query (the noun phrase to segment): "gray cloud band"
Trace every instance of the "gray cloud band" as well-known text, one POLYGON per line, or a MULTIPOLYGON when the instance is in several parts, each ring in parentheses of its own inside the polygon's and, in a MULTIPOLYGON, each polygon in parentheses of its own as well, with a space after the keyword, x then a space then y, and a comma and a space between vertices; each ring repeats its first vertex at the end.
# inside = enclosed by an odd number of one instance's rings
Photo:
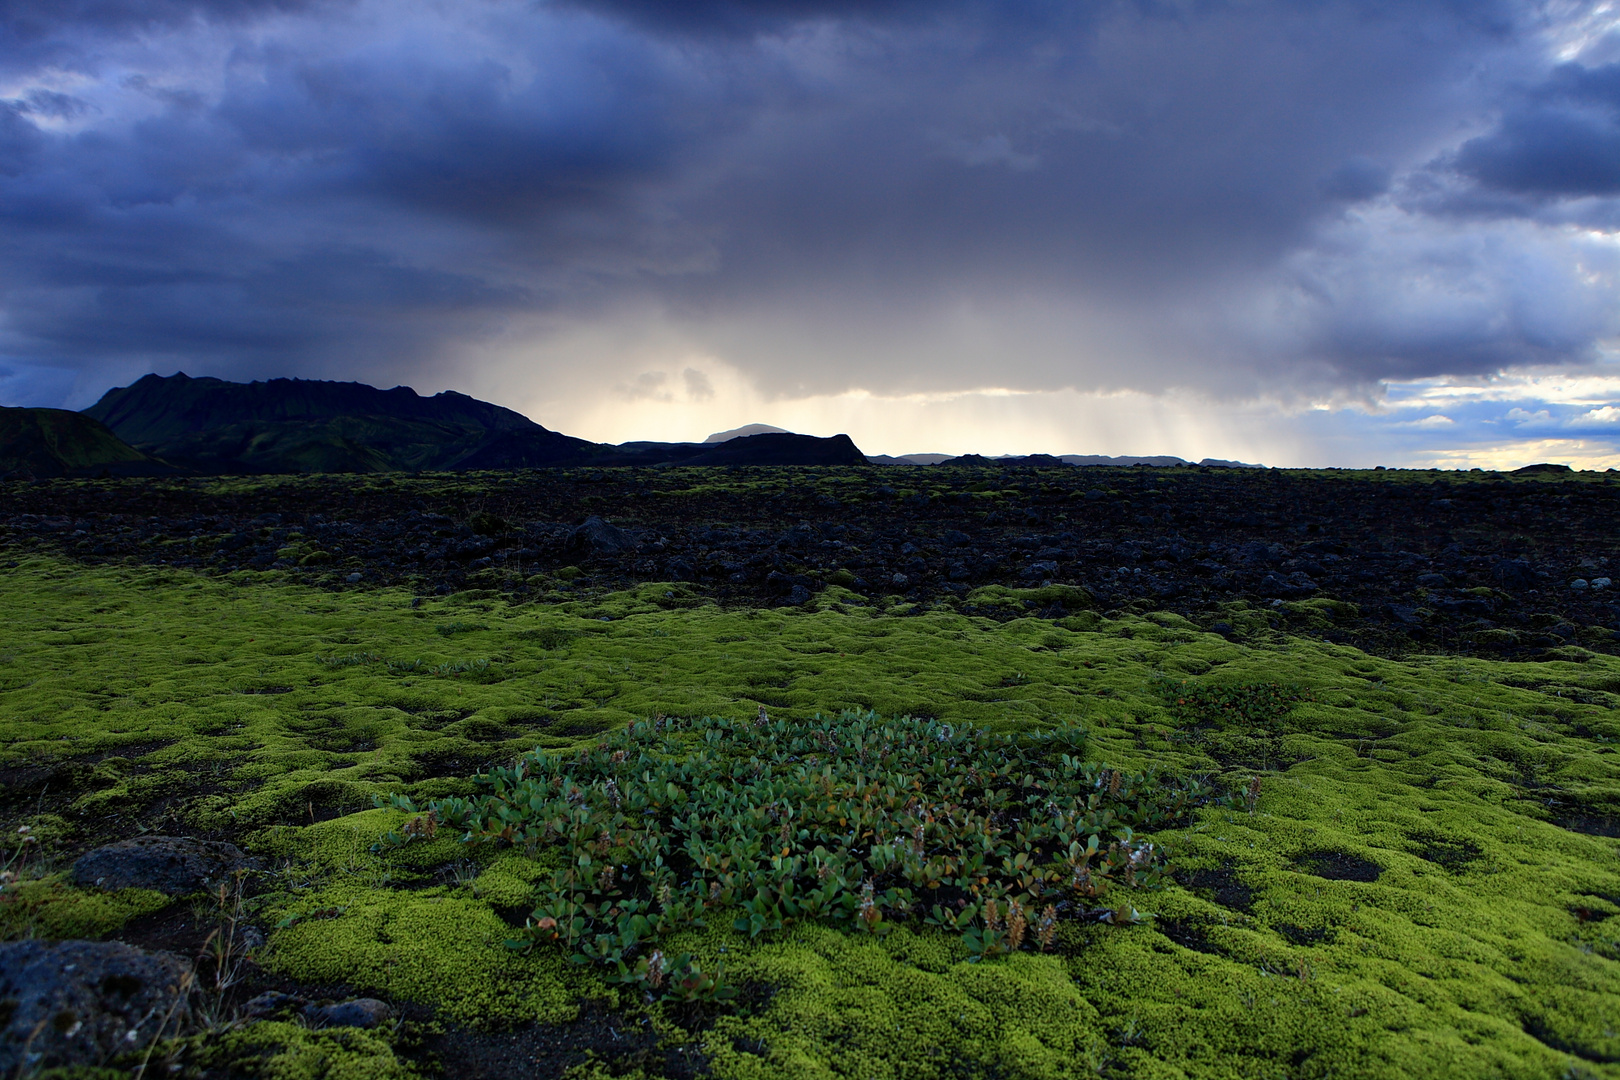
POLYGON ((0 64, 17 93, 0 112, 0 349, 9 363, 119 373, 140 365, 240 377, 293 374, 407 378, 531 316, 604 323, 654 309, 776 392, 984 383, 987 358, 1002 386, 1198 386, 1217 393, 1316 393, 1380 380, 1535 363, 1583 363, 1614 320, 1593 252, 1560 243, 1542 222, 1551 207, 1612 195, 1620 184, 1617 76, 1603 63, 1548 65, 1531 5, 1428 2, 997 4, 697 3, 407 4, 109 2, 10 5, 0 17, 0 64), (973 342, 939 328, 967 310, 986 328, 973 342), (1495 112, 1486 132, 1449 149, 1444 139, 1495 112))

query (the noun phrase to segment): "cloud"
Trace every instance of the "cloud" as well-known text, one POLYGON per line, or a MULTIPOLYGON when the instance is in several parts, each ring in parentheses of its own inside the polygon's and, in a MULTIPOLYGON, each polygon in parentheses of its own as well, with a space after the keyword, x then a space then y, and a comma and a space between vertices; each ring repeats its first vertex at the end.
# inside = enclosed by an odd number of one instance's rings
POLYGON ((1572 62, 1554 69, 1546 80, 1531 88, 1505 112, 1494 131, 1466 141, 1450 160, 1455 170, 1487 187, 1511 193, 1564 197, 1620 194, 1620 64, 1610 63, 1590 67, 1572 62))
POLYGON ((1605 406, 1588 411, 1570 422, 1572 426, 1604 425, 1613 425, 1620 424, 1620 408, 1613 406, 1605 406))
POLYGON ((688 367, 682 373, 688 399, 696 401, 705 401, 713 399, 716 393, 710 379, 703 371, 688 367))
MULTIPOLYGON (((1288 431, 1313 403, 1377 402, 1393 381, 1498 378, 1502 372, 1593 370, 1616 327, 1616 247, 1600 217, 1620 97, 1613 65, 1595 51, 1552 62, 1548 21, 1580 22, 1596 7, 1440 0, 1174 5, 1125 0, 1083 5, 835 0, 346 1, 77 0, 9 5, 0 24, 0 349, 21 366, 71 377, 0 384, 0 395, 69 393, 148 369, 248 378, 287 374, 475 387, 502 400, 562 401, 548 386, 587 386, 549 426, 594 422, 588 398, 709 416, 724 403, 900 401, 993 403, 951 415, 988 418, 1052 392, 1088 402, 1121 393, 1267 410, 1288 431), (726 390, 722 368, 754 395, 726 390)), ((1475 421, 1432 401, 1459 438, 1475 421)), ((1224 442, 1213 456, 1261 456, 1224 442)), ((1419 425, 1399 438, 1440 438, 1419 425)))

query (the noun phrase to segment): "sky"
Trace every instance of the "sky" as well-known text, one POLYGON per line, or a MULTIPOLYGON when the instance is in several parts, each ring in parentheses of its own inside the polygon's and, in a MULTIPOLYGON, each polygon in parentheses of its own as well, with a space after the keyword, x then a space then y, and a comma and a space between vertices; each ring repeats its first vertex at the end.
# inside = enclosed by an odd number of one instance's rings
POLYGON ((753 421, 824 436, 845 431, 867 452, 1170 454, 1301 466, 1512 467, 1537 461, 1620 468, 1620 3, 1592 0, 385 0, 0 0, 0 404, 78 408, 150 371, 245 380, 290 376, 458 390, 514 408, 550 428, 595 440, 693 439, 753 421))

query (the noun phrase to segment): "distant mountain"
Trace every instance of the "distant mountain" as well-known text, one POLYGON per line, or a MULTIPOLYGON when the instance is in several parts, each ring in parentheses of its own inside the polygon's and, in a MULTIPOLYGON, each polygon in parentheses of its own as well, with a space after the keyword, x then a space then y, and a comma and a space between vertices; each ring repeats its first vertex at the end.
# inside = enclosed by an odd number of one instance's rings
POLYGON ((1068 464, 1084 466, 1111 466, 1116 467, 1142 465, 1161 467, 1187 466, 1193 463, 1178 457, 1165 455, 1149 456, 1063 455, 1061 460, 1068 464))
POLYGON ((868 461, 848 436, 843 434, 825 438, 782 432, 767 432, 729 439, 722 443, 676 443, 632 442, 603 448, 603 455, 594 463, 603 465, 766 466, 796 465, 803 466, 864 465, 868 461))
POLYGON ((736 438, 771 433, 788 434, 785 429, 762 423, 756 423, 712 434, 704 440, 704 444, 713 444, 722 443, 736 438))
POLYGON ((50 477, 116 475, 157 475, 176 471, 130 446, 99 421, 79 413, 60 409, 0 407, 0 475, 50 477))
MULTIPOLYGON (((945 464, 961 466, 1029 466, 1050 467, 1059 465, 1123 467, 1141 465, 1160 467, 1190 466, 1194 463, 1176 456, 1119 456, 1067 454, 1056 457, 1040 454, 1022 456, 1010 455, 987 458, 973 453, 956 457, 944 454, 919 453, 895 456, 871 455, 867 459, 871 465, 924 465, 945 464)), ((1196 464, 1206 467, 1261 468, 1266 466, 1226 460, 1206 458, 1196 464)))
POLYGON ((84 412, 139 449, 199 472, 256 473, 371 472, 520 467, 580 463, 594 456, 596 445, 548 430, 516 412, 450 390, 425 399, 406 386, 384 391, 364 384, 286 379, 241 384, 213 378, 191 378, 181 373, 168 378, 149 374, 130 386, 111 390, 84 412))
POLYGON ((865 459, 845 434, 825 439, 776 431, 735 437, 719 443, 660 443, 596 444, 546 429, 514 411, 448 390, 425 399, 407 386, 384 391, 364 384, 283 379, 243 384, 212 378, 190 378, 182 373, 167 378, 149 374, 128 387, 111 390, 81 415, 100 422, 139 451, 200 473, 299 473, 481 470, 590 465, 810 465, 865 464, 865 459))
POLYGON ((933 465, 950 459, 954 455, 939 453, 915 453, 896 456, 882 455, 867 455, 868 463, 876 465, 933 465))

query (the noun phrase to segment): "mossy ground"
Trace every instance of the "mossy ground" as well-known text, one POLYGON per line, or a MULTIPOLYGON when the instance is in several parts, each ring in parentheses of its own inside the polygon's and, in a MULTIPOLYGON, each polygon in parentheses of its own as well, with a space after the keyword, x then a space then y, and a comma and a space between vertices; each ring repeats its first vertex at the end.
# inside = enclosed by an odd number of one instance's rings
MULTIPOLYGON (((277 867, 257 912, 271 933, 259 963, 283 978, 383 995, 453 1026, 568 1022, 584 1004, 636 1008, 555 952, 512 953, 500 944, 527 905, 539 865, 514 851, 462 847, 450 836, 379 855, 370 846, 403 815, 370 808, 373 795, 466 793, 472 771, 536 746, 569 746, 637 717, 837 713, 854 707, 1020 730, 1074 719, 1091 730, 1091 757, 1119 766, 1217 774, 1237 788, 1261 777, 1255 811, 1204 811, 1195 827, 1165 833, 1183 884, 1143 898, 1156 919, 1136 927, 1067 925, 1055 952, 970 964, 960 942, 919 928, 868 941, 816 926, 756 945, 717 929, 676 941, 755 989, 751 1005, 705 1016, 648 1012, 669 1038, 695 1041, 716 1076, 1544 1077, 1620 1076, 1620 759, 1620 660, 1571 649, 1566 660, 1528 664, 1445 657, 1393 661, 1262 630, 1239 645, 1173 616, 994 621, 904 606, 864 607, 833 587, 805 609, 724 610, 666 584, 571 603, 512 605, 494 595, 464 593, 419 604, 404 592, 321 592, 247 574, 212 579, 181 572, 85 567, 35 557, 0 576, 0 748, 6 836, 28 823, 43 837, 0 910, 3 935, 106 935, 158 903, 152 896, 83 894, 64 882, 65 862, 91 843, 151 829, 232 836, 277 867), (1250 724, 1177 706, 1168 681, 1293 683, 1309 693, 1280 720, 1250 724)), ((433 1069, 382 1034, 341 1038, 278 1023, 233 1030, 205 1064, 291 1077, 379 1077, 433 1069)))

